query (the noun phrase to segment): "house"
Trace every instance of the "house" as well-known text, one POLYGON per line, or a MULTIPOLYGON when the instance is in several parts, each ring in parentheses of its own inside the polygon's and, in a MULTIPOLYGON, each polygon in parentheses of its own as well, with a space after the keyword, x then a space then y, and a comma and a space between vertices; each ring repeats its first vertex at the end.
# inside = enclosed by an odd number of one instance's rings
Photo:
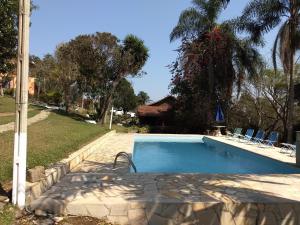
POLYGON ((171 126, 174 120, 174 109, 176 101, 176 99, 172 96, 168 96, 154 103, 147 105, 139 106, 137 110, 137 115, 141 124, 143 125, 158 126, 163 127, 167 126, 171 126))
MULTIPOLYGON (((16 89, 16 79, 17 81, 16 75, 11 75, 7 78, 9 78, 9 82, 6 82, 3 87, 5 89, 16 89)), ((35 78, 29 76, 28 81, 28 94, 32 96, 35 94, 35 78)), ((6 76, 7 75, 0 74, 0 83, 6 76)))
MULTIPOLYGON (((28 77, 28 94, 32 96, 35 94, 35 78, 31 77, 28 77)), ((12 79, 9 83, 9 88, 12 89, 16 89, 16 78, 15 74, 12 78, 12 79)))

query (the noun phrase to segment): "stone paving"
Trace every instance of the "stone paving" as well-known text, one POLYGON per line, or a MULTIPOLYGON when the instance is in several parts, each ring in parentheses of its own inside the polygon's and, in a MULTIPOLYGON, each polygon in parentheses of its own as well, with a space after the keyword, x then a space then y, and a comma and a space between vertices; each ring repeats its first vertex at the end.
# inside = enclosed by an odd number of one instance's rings
POLYGON ((277 147, 269 147, 262 145, 252 144, 248 142, 243 142, 230 139, 229 139, 225 137, 208 137, 211 139, 230 145, 258 154, 283 162, 291 164, 295 164, 296 160, 296 158, 295 157, 290 155, 290 152, 285 152, 285 155, 283 150, 277 147))
MULTIPOLYGON (((43 120, 47 118, 49 116, 50 112, 51 111, 45 110, 42 111, 38 114, 28 119, 28 125, 30 125, 43 120)), ((16 123, 12 122, 7 124, 1 125, 0 126, 0 133, 3 133, 7 131, 14 130, 14 124, 16 123)))
MULTIPOLYGON (((100 218, 105 217, 122 225, 158 225, 162 224, 169 225, 190 225, 195 224, 199 225, 230 224, 238 225, 245 224, 283 225, 288 224, 300 224, 300 174, 286 175, 276 174, 270 175, 230 174, 232 175, 210 174, 139 174, 129 173, 128 163, 124 162, 119 163, 117 169, 112 168, 114 157, 120 150, 132 154, 133 134, 115 134, 106 143, 42 196, 31 204, 32 210, 41 210, 55 214, 86 215, 100 218)), ((269 151, 277 151, 273 149, 269 151)))

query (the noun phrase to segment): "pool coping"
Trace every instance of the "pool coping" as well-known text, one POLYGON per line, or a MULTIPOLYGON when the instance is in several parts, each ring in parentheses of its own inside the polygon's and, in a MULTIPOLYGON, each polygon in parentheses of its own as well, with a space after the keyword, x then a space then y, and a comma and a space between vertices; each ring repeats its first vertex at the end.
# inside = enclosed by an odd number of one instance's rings
MULTIPOLYGON (((133 151, 134 141, 134 134, 117 134, 110 137, 106 144, 100 148, 87 160, 69 174, 60 182, 54 186, 31 206, 33 210, 37 209, 56 214, 84 215, 107 218, 112 222, 116 222, 122 225, 153 225, 168 224, 191 224, 265 224, 263 223, 255 223, 255 221, 267 221, 271 224, 285 224, 286 219, 300 222, 300 178, 300 174, 273 174, 269 175, 247 174, 159 174, 128 173, 128 162, 121 163, 118 168, 112 169, 113 158, 117 152, 122 151, 129 153, 133 151), (279 217, 274 222, 274 215, 279 217), (211 223, 212 219, 219 223, 211 223), (254 223, 246 223, 249 219, 254 223), (193 223, 196 219, 199 223, 193 223)), ((192 135, 198 137, 203 135, 192 135)))
POLYGON ((279 162, 288 164, 297 168, 300 168, 296 164, 296 158, 294 157, 287 156, 286 154, 282 153, 280 153, 281 148, 275 147, 259 147, 259 145, 255 145, 244 143, 234 140, 226 139, 226 137, 221 137, 205 136, 206 138, 223 143, 224 144, 232 146, 255 154, 275 160, 279 162))

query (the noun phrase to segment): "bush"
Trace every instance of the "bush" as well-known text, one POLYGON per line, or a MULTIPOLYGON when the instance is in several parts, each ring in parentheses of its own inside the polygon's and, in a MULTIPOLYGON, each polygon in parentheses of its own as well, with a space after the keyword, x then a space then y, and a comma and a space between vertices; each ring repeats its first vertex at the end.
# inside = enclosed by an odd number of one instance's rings
POLYGON ((124 115, 120 116, 113 116, 113 123, 116 124, 122 124, 124 126, 134 126, 139 124, 138 118, 131 118, 131 116, 129 115, 124 115))
POLYGON ((149 133, 150 131, 150 127, 148 126, 143 126, 138 128, 138 133, 149 133))
POLYGON ((4 91, 4 95, 6 95, 13 96, 14 92, 14 89, 12 88, 8 89, 5 89, 4 91))
POLYGON ((62 101, 62 95, 60 93, 56 92, 48 92, 48 93, 40 95, 40 100, 48 104, 50 104, 59 105, 62 101))

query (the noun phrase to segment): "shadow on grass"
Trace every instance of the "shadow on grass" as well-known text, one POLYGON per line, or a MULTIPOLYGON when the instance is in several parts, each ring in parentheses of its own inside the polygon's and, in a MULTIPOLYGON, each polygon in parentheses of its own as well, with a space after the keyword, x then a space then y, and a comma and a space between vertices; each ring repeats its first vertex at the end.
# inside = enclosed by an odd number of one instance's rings
POLYGON ((52 110, 52 112, 62 116, 68 117, 73 119, 77 121, 84 121, 88 119, 90 119, 82 115, 78 114, 72 112, 68 113, 66 111, 60 110, 52 110))
POLYGON ((83 161, 82 167, 67 175, 43 196, 32 204, 32 209, 41 209, 50 213, 61 214, 66 212, 70 214, 85 215, 96 217, 106 217, 113 222, 118 222, 122 224, 150 225, 169 224, 221 225, 240 224, 299 224, 300 202, 296 200, 292 193, 299 191, 300 175, 257 175, 235 174, 229 175, 213 174, 209 175, 201 174, 140 174, 128 173, 128 166, 126 162, 119 162, 117 170, 112 168, 112 163, 101 163, 91 160, 83 161))

